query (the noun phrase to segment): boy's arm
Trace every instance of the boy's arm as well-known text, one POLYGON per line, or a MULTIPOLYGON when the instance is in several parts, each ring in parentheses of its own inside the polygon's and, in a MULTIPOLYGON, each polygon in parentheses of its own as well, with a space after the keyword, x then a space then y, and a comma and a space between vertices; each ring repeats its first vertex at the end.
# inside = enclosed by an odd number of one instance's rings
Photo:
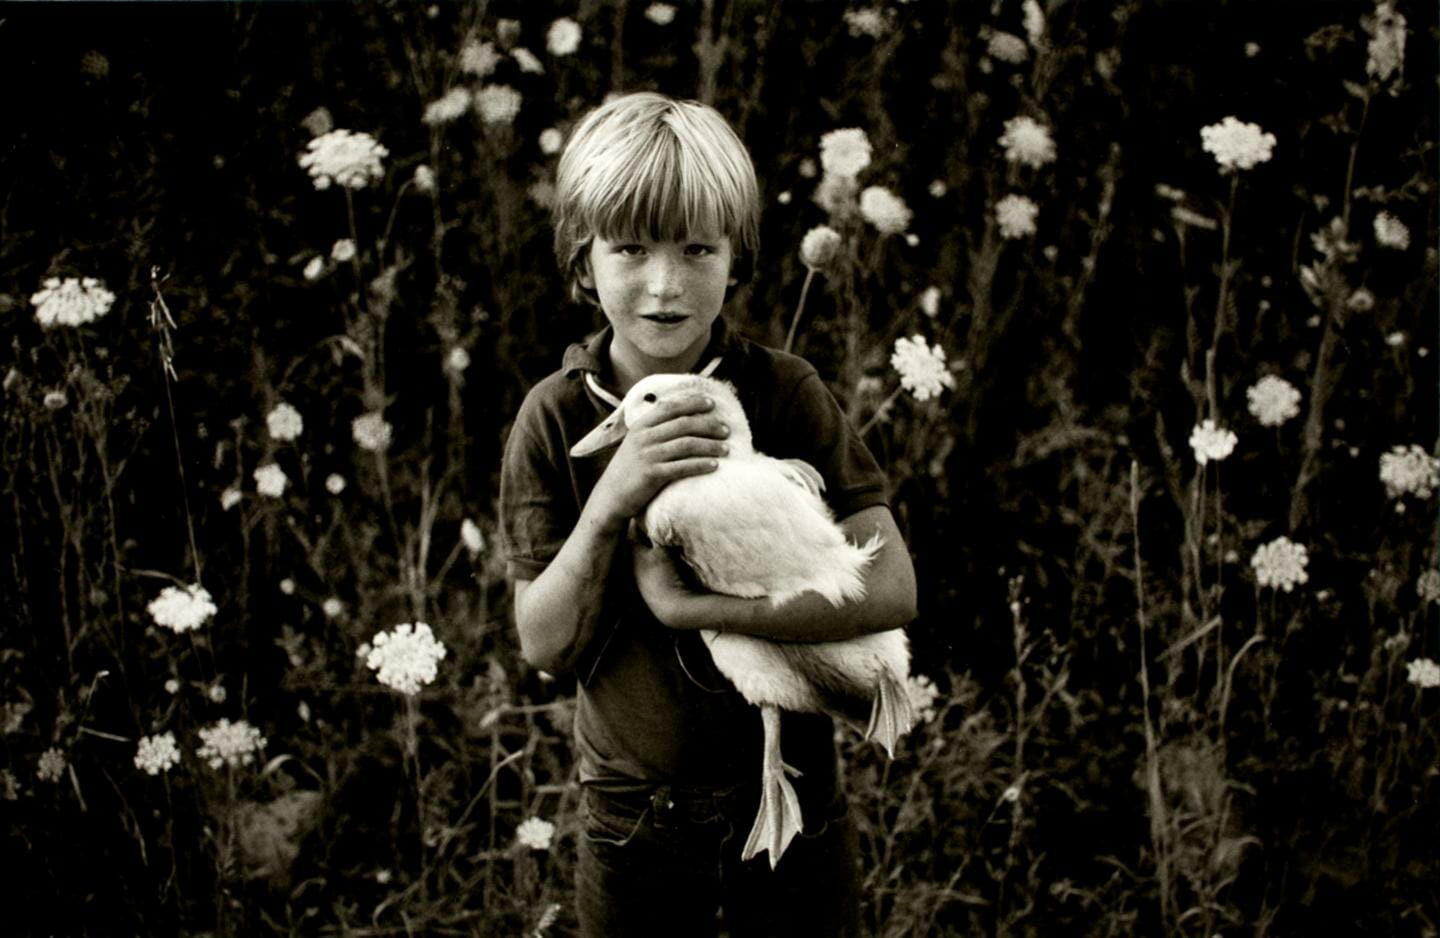
POLYGON ((708 399, 696 397, 662 403, 629 431, 585 503, 575 527, 553 559, 534 580, 516 579, 514 606, 523 657, 533 666, 549 671, 569 671, 593 638, 612 564, 629 521, 671 480, 715 470, 715 457, 723 454, 727 428, 708 412, 714 407, 708 399))
POLYGON ((737 632, 780 641, 834 641, 901 627, 916 617, 916 589, 913 565, 905 544, 888 507, 880 505, 862 509, 838 522, 852 542, 863 544, 878 533, 884 542, 865 572, 866 594, 862 600, 835 607, 817 593, 806 593, 776 608, 768 599, 747 599, 693 590, 685 584, 675 566, 676 561, 667 548, 635 547, 636 584, 659 622, 677 630, 706 629, 737 632))

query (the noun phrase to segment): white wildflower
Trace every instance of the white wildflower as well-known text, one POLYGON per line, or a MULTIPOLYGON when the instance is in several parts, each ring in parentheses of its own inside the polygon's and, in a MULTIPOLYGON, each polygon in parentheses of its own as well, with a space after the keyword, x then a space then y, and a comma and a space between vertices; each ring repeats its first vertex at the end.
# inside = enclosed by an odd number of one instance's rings
POLYGON ((223 766, 238 767, 251 764, 256 756, 266 746, 267 741, 258 730, 243 720, 233 722, 223 717, 216 724, 198 730, 203 743, 197 750, 197 756, 203 760, 214 770, 223 766))
POLYGON ((886 188, 879 186, 871 186, 861 191, 859 205, 861 215, 883 235, 897 234, 903 232, 908 226, 913 215, 904 201, 886 188))
POLYGON ((1231 431, 1218 427, 1214 419, 1206 419, 1193 428, 1189 441, 1197 462, 1202 466, 1211 461, 1222 461, 1232 453, 1238 441, 1238 437, 1231 431))
POLYGON ((172 679, 167 679, 163 686, 167 693, 174 695, 180 690, 181 684, 176 678, 170 678, 172 679))
POLYGON ((1241 122, 1235 116, 1227 116, 1221 122, 1203 127, 1201 131, 1203 149, 1213 154, 1223 174, 1237 169, 1247 170, 1262 162, 1270 161, 1276 140, 1275 135, 1262 131, 1258 124, 1241 122))
POLYGON ((473 520, 467 518, 462 521, 460 532, 462 541, 472 557, 478 556, 484 549, 485 545, 482 531, 473 520))
POLYGON ((853 178, 870 164, 872 147, 864 130, 857 128, 847 128, 828 132, 820 137, 820 162, 826 174, 853 178))
POLYGON ((934 318, 938 315, 941 298, 941 289, 937 286, 931 285, 922 292, 919 298, 919 305, 922 311, 927 317, 934 318))
POLYGON ((1420 658, 1407 664, 1407 681, 1422 689, 1440 687, 1440 664, 1429 658, 1420 658))
POLYGON ((326 598, 322 603, 321 609, 327 618, 334 619, 340 617, 344 610, 344 606, 341 600, 336 597, 332 596, 326 598))
POLYGON ((814 178, 818 173, 818 168, 815 160, 809 157, 802 158, 797 166, 797 172, 803 178, 814 178))
POLYGON ((1308 563, 1308 554, 1305 547, 1282 536, 1258 548, 1252 557, 1251 566, 1255 571, 1258 585, 1262 588, 1270 586, 1289 592, 1296 586, 1308 582, 1308 574, 1305 569, 1308 563))
POLYGON ((560 151, 564 142, 564 135, 558 128, 550 127, 542 131, 538 139, 538 144, 541 152, 547 155, 553 155, 560 151))
POLYGON ((166 586, 158 596, 147 605, 147 611, 156 624, 170 629, 177 634, 196 629, 217 612, 217 607, 212 600, 211 594, 197 583, 186 587, 166 586))
POLYGON ((881 38, 888 28, 888 23, 882 11, 874 8, 865 8, 845 11, 843 15, 851 37, 868 36, 872 38, 881 38))
POLYGON ((271 438, 279 442, 289 442, 298 438, 303 431, 303 418, 297 409, 287 402, 282 401, 269 412, 266 417, 267 428, 271 438))
POLYGON ((279 582, 278 587, 282 594, 287 595, 294 595, 296 588, 296 584, 293 578, 286 577, 279 582))
POLYGON ((328 189, 332 183, 348 188, 358 190, 384 177, 383 160, 390 152, 368 133, 337 129, 312 139, 307 145, 307 152, 299 156, 299 164, 309 172, 317 190, 328 189))
POLYGON ((51 782, 58 782, 67 767, 67 761, 63 752, 59 748, 51 747, 41 754, 38 761, 37 770, 37 776, 40 781, 51 782))
POLYGON ((1284 379, 1273 375, 1268 375, 1262 378, 1247 390, 1248 410, 1264 426, 1279 426, 1299 414, 1299 403, 1301 399, 1301 392, 1284 379))
POLYGON ((276 463, 268 463, 255 469, 252 475, 259 493, 271 497, 281 497, 289 483, 289 479, 281 468, 276 463))
POLYGON ((793 198, 793 196, 790 190, 785 190, 777 194, 776 200, 778 204, 785 205, 789 205, 793 198))
POLYGON ((381 631, 375 635, 365 659, 367 668, 377 671, 377 679, 383 684, 408 695, 413 695, 436 678, 437 663, 446 656, 446 646, 434 637, 428 623, 398 624, 391 632, 381 631))
POLYGON ((42 400, 43 406, 48 410, 53 411, 63 409, 68 403, 68 396, 63 389, 53 389, 46 392, 42 400))
POLYGON ((139 740, 134 761, 136 767, 153 776, 161 774, 179 763, 180 753, 173 732, 144 737, 139 740))
POLYGON ((944 180, 936 179, 929 184, 928 191, 929 195, 933 198, 939 199, 946 195, 948 191, 948 186, 944 180))
POLYGON ((1407 494, 1420 498, 1429 498, 1440 485, 1440 458, 1433 457, 1418 444, 1394 446, 1390 452, 1381 455, 1379 476, 1391 498, 1399 498, 1407 494))
POLYGON ((59 279, 54 277, 45 279, 41 289, 31 296, 30 301, 36 308, 36 318, 42 327, 49 328, 59 325, 76 326, 93 321, 107 314, 115 299, 115 295, 103 286, 103 282, 93 277, 59 279))
POLYGON ((444 96, 427 104, 422 120, 426 124, 432 126, 450 123, 465 113, 471 105, 471 95, 463 86, 450 89, 444 96))
POLYGON ((900 338, 896 340, 890 363, 899 374, 902 387, 912 393, 917 401, 924 401, 937 396, 945 389, 953 389, 955 384, 954 377, 947 368, 945 352, 939 345, 929 346, 923 336, 917 335, 910 338, 900 338))
POLYGON ((521 109, 522 93, 507 85, 487 85, 476 91, 474 99, 475 107, 484 122, 488 124, 510 124, 521 109))
POLYGON ((352 436, 355 442, 364 449, 373 452, 381 452, 387 449, 392 441, 392 425, 385 421, 381 412, 369 412, 353 420, 352 425, 352 436))
POLYGON ((858 185, 854 177, 827 172, 822 178, 813 197, 814 201, 833 217, 837 218, 847 216, 853 213, 858 192, 858 185))
POLYGON ((939 695, 939 690, 931 679, 926 675, 914 674, 907 679, 907 690, 909 698, 916 716, 920 722, 932 722, 936 715, 935 705, 939 695))
POLYGON ((315 255, 306 265, 302 272, 305 279, 312 282, 319 279, 323 274, 325 270, 325 259, 320 255, 315 255))
POLYGON ((330 255, 331 259, 338 263, 350 262, 357 255, 355 242, 351 239, 346 238, 335 241, 331 248, 330 255))
POLYGON ((326 490, 332 495, 339 495, 345 490, 347 483, 345 478, 337 473, 332 473, 327 476, 325 483, 326 490))
POLYGON ((501 44, 508 47, 512 45, 517 41, 522 30, 522 25, 518 20, 511 18, 498 18, 495 24, 496 34, 501 44))
POLYGON ((567 17, 563 17, 553 21, 547 32, 546 39, 546 45, 549 52, 555 56, 567 56, 573 54, 579 47, 581 39, 581 28, 576 21, 567 17))
POLYGON ((207 697, 213 702, 219 704, 223 704, 228 697, 228 693, 224 685, 217 682, 209 687, 206 692, 207 697))
POLYGON ((657 25, 669 25, 674 19, 677 9, 672 5, 667 3, 655 2, 649 5, 645 11, 646 18, 657 25))
POLYGON ((1016 239, 1034 234, 1037 229, 1036 223, 1039 207, 1034 201, 1023 195, 1010 193, 995 203, 995 214, 1001 236, 1007 239, 1016 239))
POLYGON ((414 184, 417 190, 422 193, 433 193, 436 188, 436 177, 434 171, 428 165, 422 164, 416 167, 413 178, 414 184))
POLYGON ((1381 211, 1375 217, 1373 227, 1375 238, 1378 244, 1382 246, 1402 250, 1408 249, 1410 242, 1410 232, 1407 226, 1395 216, 1386 211, 1381 211))
POLYGON ((544 74, 544 67, 539 58, 527 49, 522 47, 516 47, 511 54, 521 71, 528 74, 544 74))
POLYGON ((467 350, 461 346, 454 346, 447 354, 444 366, 445 371, 457 376, 463 374, 471 364, 471 358, 467 350))
POLYGON ((1038 0, 1025 0, 1022 5, 1023 17, 1023 26, 1031 44, 1038 47, 1043 37, 1046 23, 1044 13, 1038 0))
POLYGON ((1423 602, 1434 603, 1440 604, 1440 570, 1430 569, 1421 573, 1416 582, 1416 591, 1423 602))
POLYGON ((1368 312, 1374 308, 1375 300, 1373 292, 1363 286, 1355 290, 1347 300, 1347 309, 1358 312, 1368 312))
POLYGON ((824 224, 813 228, 803 237, 800 248, 800 258, 807 267, 814 269, 823 269, 833 262, 842 244, 842 236, 834 229, 824 224))
POLYGON ((1362 26, 1371 37, 1367 44, 1367 74, 1382 82, 1386 81, 1393 74, 1403 74, 1405 36, 1406 32, 1406 18, 1396 10, 1395 3, 1388 1, 1377 3, 1373 17, 1362 17, 1362 26))
POLYGON ((1020 115, 1006 121, 999 142, 1005 150, 1005 157, 1008 162, 1039 168, 1056 159, 1056 147, 1048 128, 1029 116, 1020 115))
POLYGON ((1010 33, 1002 31, 995 31, 990 35, 987 46, 988 53, 991 57, 1010 64, 1019 64, 1025 61, 1028 55, 1028 50, 1024 40, 1010 33))
POLYGON ((460 71, 482 79, 490 75, 503 57, 490 42, 481 42, 472 40, 462 48, 459 58, 460 71))
POLYGON ((530 849, 544 851, 550 848, 556 829, 553 823, 537 817, 530 817, 521 823, 516 829, 516 839, 517 843, 530 849))

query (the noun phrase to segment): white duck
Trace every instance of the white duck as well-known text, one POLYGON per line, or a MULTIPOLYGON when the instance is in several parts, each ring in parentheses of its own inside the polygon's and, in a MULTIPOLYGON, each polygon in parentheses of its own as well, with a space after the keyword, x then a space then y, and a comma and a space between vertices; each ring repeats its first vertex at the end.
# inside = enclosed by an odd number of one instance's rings
MULTIPOLYGON (((811 590, 838 606, 865 596, 864 570, 881 546, 878 535, 861 547, 850 543, 819 495, 824 483, 818 473, 804 461, 776 459, 754 451, 748 421, 731 384, 699 374, 656 374, 637 381, 609 417, 570 449, 573 456, 587 456, 623 439, 629 422, 664 400, 702 394, 714 400, 714 414, 730 426, 729 452, 716 471, 672 482, 653 499, 638 521, 645 534, 657 545, 677 547, 702 584, 714 592, 747 598, 767 597, 777 606, 811 590)), ((877 740, 892 757, 896 741, 915 721, 905 684, 910 655, 903 631, 896 629, 841 641, 790 644, 737 633, 701 632, 717 667, 749 702, 761 708, 764 738, 760 810, 742 853, 744 860, 768 850, 773 868, 801 826, 800 807, 780 754, 780 709, 829 714, 853 722, 869 717, 864 736, 877 740)))

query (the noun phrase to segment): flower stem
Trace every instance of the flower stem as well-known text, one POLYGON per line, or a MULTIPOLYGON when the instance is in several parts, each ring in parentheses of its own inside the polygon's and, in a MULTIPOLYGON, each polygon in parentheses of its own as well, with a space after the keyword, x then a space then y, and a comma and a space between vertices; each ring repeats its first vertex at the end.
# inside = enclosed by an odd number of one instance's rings
POLYGON ((784 351, 788 353, 792 351, 798 327, 812 281, 815 274, 815 268, 808 268, 795 313, 785 340, 784 351))

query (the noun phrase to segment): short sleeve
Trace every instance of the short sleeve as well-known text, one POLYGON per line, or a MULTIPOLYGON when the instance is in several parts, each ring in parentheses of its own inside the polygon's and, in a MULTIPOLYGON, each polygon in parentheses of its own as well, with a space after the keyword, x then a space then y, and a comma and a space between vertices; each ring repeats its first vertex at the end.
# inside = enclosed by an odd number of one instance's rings
POLYGON ((808 367, 787 400, 776 413, 772 436, 764 450, 778 458, 801 458, 819 471, 826 483, 825 498, 837 518, 843 519, 865 508, 888 504, 887 481, 884 474, 817 372, 808 367))
POLYGON ((505 553, 507 578, 533 580, 545 569, 561 548, 577 522, 577 512, 563 454, 550 441, 554 435, 545 431, 543 410, 528 399, 521 407, 506 444, 502 461, 500 487, 500 525, 505 553))

